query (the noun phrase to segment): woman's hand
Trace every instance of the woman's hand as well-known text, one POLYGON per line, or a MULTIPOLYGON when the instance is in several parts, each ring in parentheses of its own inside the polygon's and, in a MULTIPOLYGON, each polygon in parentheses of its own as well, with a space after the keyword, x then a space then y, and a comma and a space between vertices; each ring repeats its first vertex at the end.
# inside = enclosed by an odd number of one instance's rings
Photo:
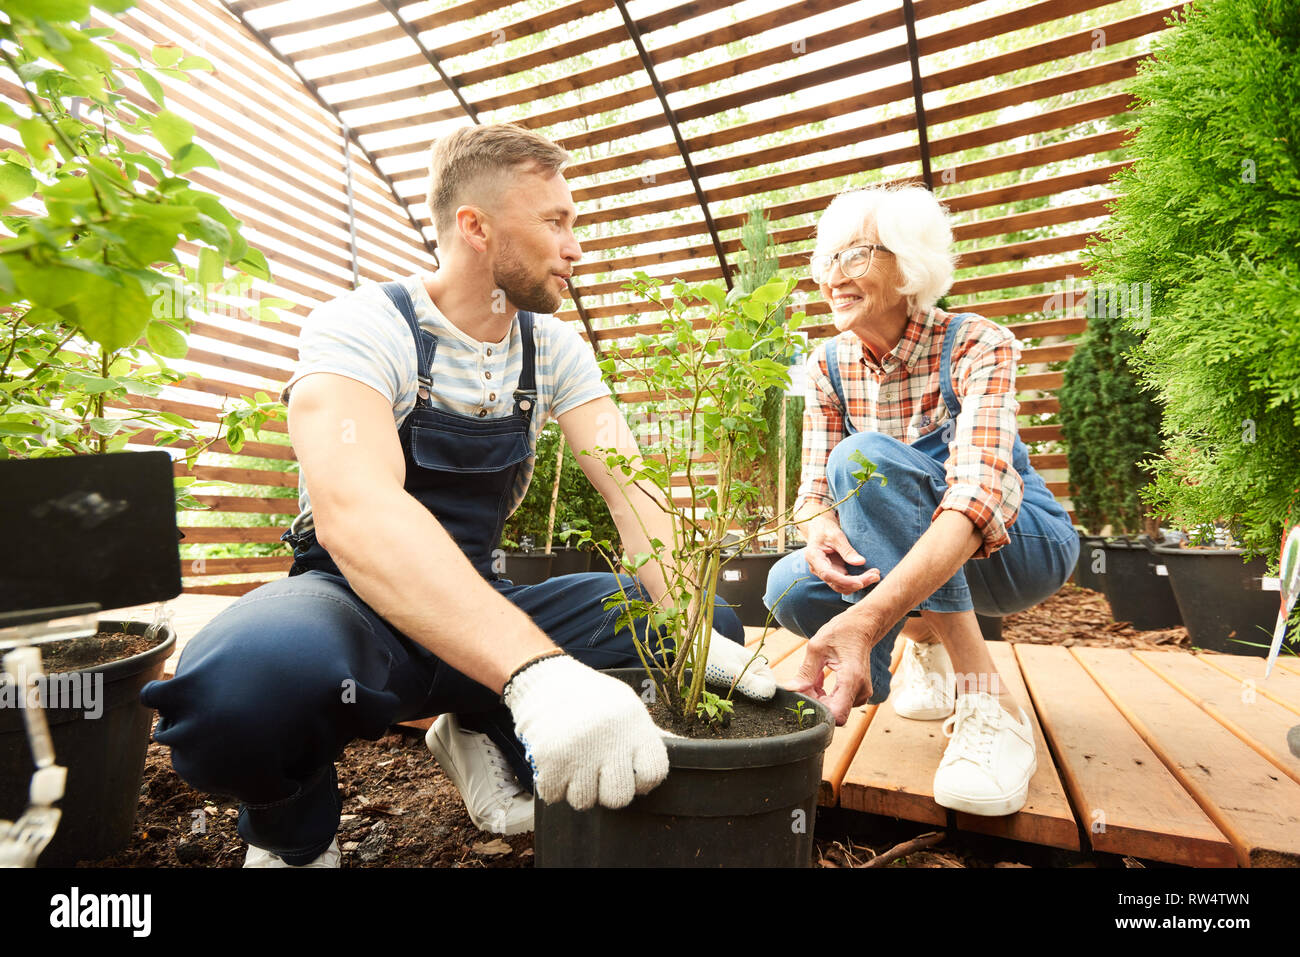
POLYGON ((804 533, 807 543, 805 557, 810 570, 839 594, 852 594, 880 580, 879 569, 871 568, 859 573, 850 572, 848 565, 866 565, 866 559, 857 553, 843 532, 834 511, 829 511, 810 520, 804 528, 804 533))
POLYGON ((872 692, 869 657, 871 649, 881 636, 870 621, 852 611, 846 611, 831 619, 809 640, 801 667, 789 690, 815 698, 825 704, 832 712, 836 725, 844 725, 852 708, 866 703, 872 692), (828 696, 824 686, 824 673, 827 666, 836 674, 834 691, 828 696))

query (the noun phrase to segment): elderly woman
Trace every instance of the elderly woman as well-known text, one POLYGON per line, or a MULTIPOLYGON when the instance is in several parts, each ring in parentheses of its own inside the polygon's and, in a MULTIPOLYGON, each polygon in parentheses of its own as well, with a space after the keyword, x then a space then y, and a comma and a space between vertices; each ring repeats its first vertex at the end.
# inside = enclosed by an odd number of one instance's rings
POLYGON ((1018 346, 1010 330, 973 313, 948 313, 934 304, 950 287, 955 264, 946 213, 929 191, 916 187, 847 190, 832 202, 819 222, 811 268, 839 334, 816 347, 809 358, 803 441, 803 477, 794 514, 808 546, 783 558, 770 572, 764 601, 782 626, 810 639, 795 689, 824 699, 841 725, 852 707, 889 697, 892 644, 901 631, 906 641, 892 706, 901 717, 940 720, 950 740, 934 777, 934 797, 941 806, 982 815, 1010 814, 1023 807, 1036 762, 1033 728, 1022 706, 999 676, 982 639, 974 612, 998 617, 1030 607, 1058 590, 1074 568, 1079 544, 1068 517, 1032 468, 1017 433, 1015 387, 1018 346), (878 475, 857 489, 855 451, 875 464, 878 475), (825 693, 822 676, 827 665, 836 673, 833 692, 825 693))

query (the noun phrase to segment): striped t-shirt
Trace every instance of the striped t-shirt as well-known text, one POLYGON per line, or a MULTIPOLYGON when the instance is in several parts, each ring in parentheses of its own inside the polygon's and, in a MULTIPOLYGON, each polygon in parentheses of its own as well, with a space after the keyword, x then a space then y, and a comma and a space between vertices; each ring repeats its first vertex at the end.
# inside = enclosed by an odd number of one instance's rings
MULTIPOLYGON (((293 375, 280 394, 286 405, 293 385, 306 374, 328 371, 369 385, 391 402, 396 430, 414 407, 417 393, 417 352, 411 329, 378 284, 366 284, 313 310, 305 322, 298 342, 299 356, 293 375)), ((435 408, 478 418, 482 409, 488 419, 509 416, 522 370, 523 349, 517 316, 507 336, 498 342, 479 342, 460 330, 438 311, 418 273, 400 280, 411 295, 418 323, 439 339, 432 368, 432 404, 435 408)), ((531 421, 530 446, 535 449, 538 434, 545 425, 576 406, 612 393, 603 381, 592 350, 570 323, 540 314, 534 318, 535 364, 537 401, 531 421)), ((314 528, 305 474, 299 474, 299 512, 290 529, 300 535, 314 528)), ((508 513, 513 512, 525 496, 535 464, 532 455, 520 467, 508 513)))

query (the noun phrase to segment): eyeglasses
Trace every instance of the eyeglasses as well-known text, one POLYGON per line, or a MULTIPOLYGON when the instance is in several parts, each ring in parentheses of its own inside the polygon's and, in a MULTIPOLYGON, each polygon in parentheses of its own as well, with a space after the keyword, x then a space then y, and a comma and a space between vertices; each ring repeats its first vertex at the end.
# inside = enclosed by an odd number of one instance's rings
POLYGON ((891 252, 885 246, 878 244, 867 244, 850 247, 831 256, 815 256, 811 259, 810 270, 813 280, 820 284, 826 281, 830 272, 831 265, 838 260, 841 271, 845 278, 854 279, 861 277, 869 270, 875 251, 891 252))

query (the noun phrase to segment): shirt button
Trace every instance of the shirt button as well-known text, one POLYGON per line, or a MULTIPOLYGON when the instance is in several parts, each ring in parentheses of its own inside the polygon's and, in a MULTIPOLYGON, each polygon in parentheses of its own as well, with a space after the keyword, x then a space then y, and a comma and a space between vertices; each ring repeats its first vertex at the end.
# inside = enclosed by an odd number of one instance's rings
POLYGON ((487 415, 487 410, 485 409, 480 409, 478 413, 478 417, 483 417, 487 415))
POLYGON ((486 353, 487 357, 492 355, 492 351, 491 347, 486 349, 486 353))
POLYGON ((495 401, 497 397, 495 393, 491 393, 489 396, 489 400, 491 401, 495 401))
POLYGON ((485 374, 485 379, 491 380, 490 379, 492 378, 491 373, 490 371, 486 371, 485 374))

